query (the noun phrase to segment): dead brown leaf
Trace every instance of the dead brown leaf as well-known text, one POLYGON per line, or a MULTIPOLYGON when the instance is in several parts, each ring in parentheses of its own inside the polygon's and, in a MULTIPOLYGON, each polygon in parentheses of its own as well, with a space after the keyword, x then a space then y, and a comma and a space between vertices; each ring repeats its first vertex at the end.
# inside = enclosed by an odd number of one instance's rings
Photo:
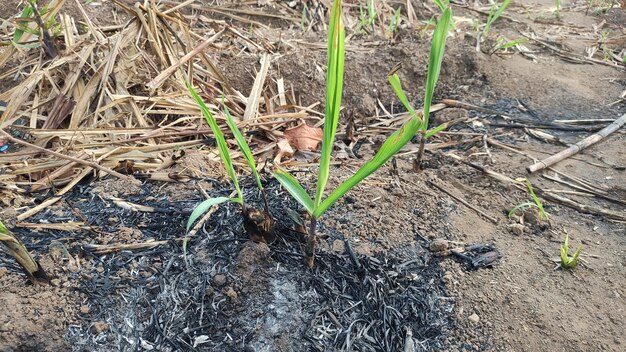
POLYGON ((284 136, 289 142, 292 145, 298 150, 305 150, 314 151, 322 140, 323 136, 323 130, 318 127, 313 127, 303 124, 293 128, 289 129, 284 132, 284 136))

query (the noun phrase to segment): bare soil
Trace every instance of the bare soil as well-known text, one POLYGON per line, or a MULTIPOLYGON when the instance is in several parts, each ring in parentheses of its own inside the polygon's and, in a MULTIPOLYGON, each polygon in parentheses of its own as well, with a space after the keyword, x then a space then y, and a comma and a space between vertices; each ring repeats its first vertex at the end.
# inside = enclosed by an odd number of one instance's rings
MULTIPOLYGON (((542 223, 531 210, 523 218, 506 216, 512 207, 531 200, 529 194, 445 156, 449 152, 512 178, 525 177, 530 157, 470 138, 484 135, 540 160, 565 148, 536 139, 524 129, 488 125, 502 120, 481 111, 447 108, 432 115, 435 123, 461 116, 477 117, 473 123, 452 127, 452 133, 435 136, 433 143, 455 142, 448 148, 428 152, 424 172, 413 172, 414 144, 343 198, 324 216, 318 230, 322 236, 315 269, 307 269, 302 256, 302 236, 295 231, 291 213, 300 209, 268 174, 265 180, 273 214, 279 223, 277 240, 269 245, 247 241, 237 206, 222 206, 182 250, 181 239, 190 210, 203 199, 199 186, 211 195, 228 195, 232 190, 216 163, 190 154, 170 169, 203 176, 186 183, 145 182, 139 187, 108 178, 82 182, 60 202, 33 217, 29 222, 85 221, 88 225, 77 231, 14 229, 54 278, 50 287, 31 286, 8 255, 0 257, 0 351, 104 351, 119 350, 198 351, 207 350, 258 351, 317 351, 348 350, 373 351, 622 351, 626 342, 626 224, 622 221, 587 213, 541 198, 551 220, 542 223), (492 267, 475 269, 453 256, 439 257, 428 250, 434 239, 495 246, 502 256, 492 267), (567 272, 558 266, 559 249, 567 233, 572 250, 583 244, 583 264, 567 272), (139 250, 98 254, 92 245, 131 244, 161 239, 165 244, 139 250), (140 212, 119 208, 110 197, 157 208, 156 212, 140 212), (486 217, 458 201, 458 197, 482 211, 486 217), (457 200, 431 186, 432 182, 455 196, 457 200)), ((449 40, 435 100, 454 99, 539 123, 568 119, 614 119, 625 113, 626 76, 623 66, 573 63, 533 42, 526 43, 536 60, 518 54, 497 56, 475 51, 476 40, 466 25, 457 24, 459 31, 449 40)), ((427 71, 428 39, 418 28, 401 28, 394 43, 374 34, 350 37, 346 60, 344 110, 340 138, 346 137, 347 116, 354 118, 358 142, 352 156, 339 158, 331 171, 330 189, 349 176, 374 153, 384 132, 369 128, 383 110, 402 111, 386 81, 386 75, 396 63, 408 97, 419 107, 427 71)), ((605 14, 586 12, 582 1, 564 5, 562 21, 550 21, 552 1, 516 1, 505 14, 517 21, 499 20, 490 31, 513 38, 530 31, 546 38, 558 37, 558 43, 580 53, 600 37, 594 24, 615 34, 614 47, 624 49, 624 8, 615 8, 605 14)), ((271 19, 264 35, 300 39, 301 45, 283 47, 268 76, 282 78, 304 106, 324 101, 324 52, 325 32, 302 32, 293 22, 271 19)), ((623 203, 563 192, 578 202, 626 214, 626 135, 622 130, 555 166, 556 170, 589 183, 623 203)), ((247 95, 259 68, 259 53, 226 50, 212 54, 232 86, 247 95)), ((100 25, 118 23, 114 4, 104 0, 86 8, 89 16, 100 25)), ((587 131, 545 130, 570 145, 591 134, 587 131)), ((306 167, 293 174, 310 190, 314 188, 316 167, 306 167)), ((527 176, 541 190, 569 189, 538 174, 527 176)), ((16 13, 18 0, 0 3, 0 18, 7 19, 16 13)), ((485 15, 455 6, 455 17, 485 20, 485 15)), ((245 9, 275 13, 281 6, 244 4, 245 9)), ((251 180, 245 180, 246 195, 257 205, 261 205, 251 180)), ((1 208, 0 218, 10 225, 19 209, 1 208)), ((422 4, 415 4, 420 19, 431 18, 422 4)), ((248 24, 227 18, 228 23, 245 29, 248 24)), ((68 1, 68 12, 78 17, 75 6, 68 1)), ((15 83, 0 82, 5 89, 15 83)))

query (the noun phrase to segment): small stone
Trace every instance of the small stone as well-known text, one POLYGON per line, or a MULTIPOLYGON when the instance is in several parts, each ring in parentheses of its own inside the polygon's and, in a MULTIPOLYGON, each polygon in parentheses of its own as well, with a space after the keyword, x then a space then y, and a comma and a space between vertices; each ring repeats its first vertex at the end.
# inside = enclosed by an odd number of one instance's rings
POLYGON ((446 250, 449 248, 449 244, 447 240, 440 239, 436 239, 430 242, 429 248, 431 252, 441 252, 446 250))
POLYGON ((104 267, 100 266, 96 268, 96 271, 99 273, 103 273, 105 271, 104 267))
POLYGON ((225 294, 232 300, 236 300, 238 296, 234 289, 231 287, 230 287, 226 290, 225 294))
POLYGON ((0 267, 0 278, 4 276, 8 273, 8 269, 4 267, 0 267))
POLYGON ((58 287, 61 285, 61 280, 59 279, 52 279, 51 282, 52 285, 58 287))
POLYGON ((339 254, 343 253, 345 249, 343 240, 334 240, 332 246, 332 251, 339 254))
POLYGON ((530 210, 526 210, 523 214, 525 224, 526 223, 533 226, 540 224, 541 222, 538 211, 534 209, 528 209, 530 210))
POLYGON ((451 285, 453 281, 453 273, 448 271, 446 272, 445 272, 442 278, 445 283, 449 285, 451 285))
POLYGON ((80 312, 83 314, 88 314, 90 312, 90 308, 86 305, 82 305, 80 308, 80 312))
POLYGON ((515 235, 519 236, 523 235, 525 230, 525 226, 524 225, 515 223, 516 224, 510 224, 507 226, 511 232, 512 233, 515 235))
POLYGON ((102 321, 98 321, 97 323, 96 321, 92 327, 93 332, 97 334, 99 334, 108 330, 109 329, 109 325, 106 322, 102 321))
POLYGON ((479 323, 480 319, 480 317, 475 313, 474 313, 468 317, 468 320, 473 323, 475 324, 479 323))
POLYGON ((214 276, 213 281, 215 285, 220 286, 224 285, 226 282, 226 277, 223 275, 219 274, 214 276))

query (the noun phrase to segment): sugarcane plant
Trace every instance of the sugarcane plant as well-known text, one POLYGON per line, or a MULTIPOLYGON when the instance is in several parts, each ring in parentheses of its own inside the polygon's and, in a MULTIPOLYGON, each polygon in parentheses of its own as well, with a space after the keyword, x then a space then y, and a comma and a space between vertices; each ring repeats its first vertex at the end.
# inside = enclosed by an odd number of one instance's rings
POLYGON ((58 36, 61 32, 61 25, 57 23, 54 17, 51 17, 44 22, 43 18, 49 11, 48 6, 43 6, 40 12, 37 0, 28 0, 26 5, 22 11, 17 17, 17 25, 13 35, 12 42, 16 47, 30 48, 37 47, 41 45, 45 53, 48 57, 53 58, 58 54, 53 42, 53 37, 58 36), (38 42, 26 44, 22 44, 21 41, 25 34, 28 34, 40 37, 41 43, 38 42), (35 29, 31 24, 31 19, 33 19, 37 26, 35 29))
MULTIPOLYGON (((188 91, 199 107, 207 123, 213 132, 219 152, 220 157, 229 177, 233 184, 236 192, 236 197, 220 197, 210 198, 197 205, 189 217, 186 228, 187 235, 195 221, 212 207, 227 202, 231 202, 241 205, 242 213, 244 220, 244 226, 251 239, 258 241, 271 242, 274 237, 273 228, 275 222, 270 214, 266 196, 256 166, 251 150, 228 109, 225 105, 223 111, 226 118, 226 122, 230 129, 238 146, 250 168, 264 202, 264 209, 249 207, 244 201, 243 193, 240 187, 225 137, 209 109, 190 83, 186 82, 188 91)), ((183 244, 183 250, 186 250, 187 238, 186 234, 183 244)))
MULTIPOLYGON (((339 118, 343 84, 344 62, 344 48, 345 34, 341 14, 341 0, 335 0, 332 7, 330 21, 328 39, 328 51, 326 85, 326 103, 322 144, 318 176, 314 198, 311 198, 302 185, 291 175, 285 170, 278 168, 273 172, 274 176, 289 193, 301 204, 310 216, 310 221, 304 250, 308 266, 312 267, 314 263, 314 256, 317 239, 316 228, 319 218, 339 199, 368 176, 377 170, 415 136, 418 131, 426 131, 432 98, 435 86, 439 76, 449 27, 451 19, 451 7, 446 6, 438 22, 432 39, 423 112, 418 113, 413 110, 401 89, 398 77, 395 73, 389 76, 389 81, 410 114, 410 119, 398 130, 388 137, 374 157, 363 165, 357 172, 342 183, 324 199, 324 193, 329 177, 331 153, 339 118)), ((433 135, 438 131, 431 131, 433 135)))
POLYGON ((34 284, 49 284, 49 279, 46 273, 37 260, 35 260, 25 247, 21 240, 14 234, 0 221, 0 241, 11 255, 13 256, 16 261, 23 269, 30 281, 34 284))
POLYGON ((482 34, 482 38, 487 36, 492 25, 504 12, 509 5, 512 0, 504 0, 502 3, 494 2, 491 7, 489 11, 488 17, 483 29, 482 34))
POLYGON ((579 259, 579 257, 582 251, 582 245, 579 245, 573 256, 569 256, 569 237, 567 234, 565 240, 560 249, 561 263, 561 267, 564 269, 571 269, 577 266, 579 259))
POLYGON ((533 207, 536 208, 539 214, 539 218, 541 221, 545 221, 549 220, 549 214, 545 210, 542 203, 535 193, 533 188, 529 180, 526 177, 525 180, 529 193, 533 199, 533 202, 526 202, 519 204, 512 208, 508 214, 508 217, 511 218, 516 213, 521 210, 533 207))

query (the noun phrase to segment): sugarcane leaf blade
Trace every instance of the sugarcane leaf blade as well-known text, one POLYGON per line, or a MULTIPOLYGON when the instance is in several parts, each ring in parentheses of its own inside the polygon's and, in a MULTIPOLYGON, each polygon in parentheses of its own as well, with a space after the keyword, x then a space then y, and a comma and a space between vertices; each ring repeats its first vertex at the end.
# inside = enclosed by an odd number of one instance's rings
POLYGON ((278 169, 273 172, 273 175, 290 194, 312 215, 314 211, 314 205, 313 201, 310 197, 306 191, 295 178, 285 171, 281 169, 278 169))

